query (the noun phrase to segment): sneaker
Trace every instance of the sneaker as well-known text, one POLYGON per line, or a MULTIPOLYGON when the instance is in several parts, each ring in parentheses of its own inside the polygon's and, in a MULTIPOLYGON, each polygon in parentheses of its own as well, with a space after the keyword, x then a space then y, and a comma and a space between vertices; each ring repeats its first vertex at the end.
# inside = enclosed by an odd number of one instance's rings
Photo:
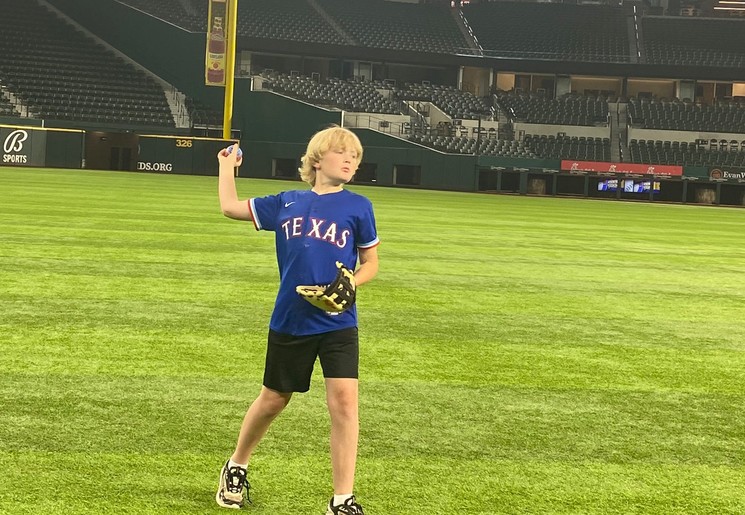
POLYGON ((329 502, 329 503, 326 515, 364 515, 364 512, 362 508, 356 501, 355 497, 353 496, 345 500, 343 504, 333 506, 333 496, 329 502))
POLYGON ((226 508, 239 509, 244 506, 244 495, 243 491, 245 487, 245 500, 251 503, 249 496, 250 485, 247 479, 247 470, 240 467, 234 467, 228 468, 228 462, 226 462, 221 471, 218 491, 216 495, 216 501, 218 505, 226 508))

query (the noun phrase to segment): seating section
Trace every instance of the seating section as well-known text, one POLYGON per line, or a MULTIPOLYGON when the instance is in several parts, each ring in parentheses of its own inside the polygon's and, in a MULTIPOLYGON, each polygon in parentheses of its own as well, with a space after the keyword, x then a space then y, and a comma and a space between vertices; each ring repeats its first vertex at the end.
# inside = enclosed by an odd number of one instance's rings
POLYGON ((733 140, 699 140, 695 142, 662 141, 640 140, 632 139, 629 143, 629 148, 631 156, 631 162, 668 165, 693 166, 720 166, 745 167, 745 138, 741 141, 733 140))
POLYGON ((207 126, 214 127, 222 126, 224 117, 223 112, 219 110, 193 99, 187 97, 184 104, 191 120, 192 126, 199 127, 203 127, 207 126))
MULTIPOLYGON (((560 3, 499 1, 472 3, 462 8, 467 20, 487 55, 518 58, 599 62, 630 62, 629 15, 622 7, 560 3)), ((398 3, 382 0, 316 0, 327 15, 362 46, 450 54, 462 52, 469 46, 446 6, 398 3)), ((643 16, 641 22, 646 63, 745 68, 745 20, 704 18, 696 16, 643 16)), ((244 36, 346 45, 341 34, 305 0, 284 0, 280 2, 265 2, 261 0, 240 0, 239 5, 239 35, 244 36)), ((203 0, 118 0, 123 3, 194 32, 206 31, 207 2, 203 0)))
POLYGON ((608 121, 608 103, 607 98, 569 94, 556 99, 549 99, 542 95, 531 93, 501 92, 497 92, 497 102, 500 109, 513 121, 529 123, 585 126, 606 125, 608 121))
POLYGON ((56 15, 35 2, 18 3, 12 0, 0 0, 0 9, 3 13, 0 23, 0 78, 9 90, 25 104, 35 116, 48 119, 111 123, 118 122, 133 125, 162 126, 176 126, 162 88, 150 77, 96 43, 77 30, 61 21, 56 15))
POLYGON ((577 137, 546 135, 526 135, 523 143, 536 155, 542 158, 561 159, 569 159, 593 161, 603 161, 607 162, 611 160, 610 138, 577 137))
POLYGON ((7 117, 14 117, 19 116, 13 104, 0 94, 0 117, 4 116, 7 117))
POLYGON ((631 123, 637 127, 670 130, 741 133, 745 133, 745 102, 721 102, 715 105, 704 105, 678 100, 666 101, 630 98, 628 105, 628 111, 631 123))
MULTIPOLYGON (((238 35, 252 37, 334 44, 345 44, 343 37, 305 0, 284 0, 276 2, 268 2, 261 0, 239 0, 238 5, 238 35)), ((184 3, 179 0, 120 0, 120 2, 193 32, 205 32, 208 15, 208 2, 204 0, 190 0, 185 4, 191 8, 184 9, 184 3)))
POLYGON ((484 137, 479 138, 452 136, 412 134, 408 140, 448 153, 491 155, 506 157, 534 158, 539 157, 532 152, 530 148, 517 141, 501 140, 484 137))
MULTIPOLYGON (((452 54, 469 46, 446 5, 424 5, 392 2, 383 0, 317 0, 318 4, 331 20, 362 46, 403 50, 452 54)), ((324 16, 314 9, 307 0, 284 0, 276 2, 268 2, 261 0, 241 0, 238 5, 238 36, 346 45, 345 39, 324 16)), ((203 0, 187 0, 192 8, 187 12, 179 0, 120 0, 121 2, 192 31, 206 31, 207 2, 203 0)))
POLYGON ((343 30, 363 46, 377 48, 385 48, 410 51, 452 54, 467 48, 468 44, 460 31, 447 6, 443 5, 402 3, 382 0, 317 0, 326 12, 336 20, 343 30))
POLYGON ((349 111, 388 114, 401 114, 396 104, 387 99, 377 90, 372 82, 355 80, 346 81, 334 78, 329 78, 322 81, 305 76, 274 73, 265 73, 261 75, 265 78, 264 87, 283 94, 317 105, 342 109, 349 111))
POLYGON ((488 102, 488 98, 481 98, 451 86, 405 83, 399 87, 394 87, 382 81, 344 80, 333 78, 322 80, 305 76, 265 71, 261 75, 264 79, 264 88, 318 105, 343 109, 349 111, 388 114, 402 114, 408 109, 400 103, 405 100, 411 103, 431 102, 454 119, 462 119, 495 118, 495 110, 488 102))
POLYGON ((480 44, 488 55, 518 58, 607 62, 629 62, 629 43, 626 16, 622 8, 605 6, 579 5, 499 1, 474 3, 463 7, 463 11, 480 44))
POLYGON ((745 20, 702 19, 679 17, 643 17, 642 21, 644 44, 647 63, 689 66, 705 66, 745 68, 745 20))
POLYGON ((494 116, 494 110, 485 98, 477 97, 469 92, 463 91, 451 86, 406 83, 401 89, 394 88, 394 94, 402 100, 421 101, 429 101, 436 105, 452 118, 459 119, 477 119, 481 117, 494 116))
POLYGON ((180 0, 117 0, 121 3, 130 6, 155 17, 183 28, 192 32, 205 32, 207 16, 207 7, 206 2, 197 2, 198 5, 186 4, 180 0), (189 10, 184 8, 189 5, 189 10))
POLYGON ((271 2, 267 2, 263 0, 240 0, 239 4, 238 29, 239 34, 254 37, 345 45, 343 37, 337 33, 319 13, 305 0, 286 0, 271 2))
MULTIPOLYGON (((451 54, 467 51, 469 44, 459 29, 447 5, 391 2, 383 0, 315 0, 326 16, 316 11, 309 0, 283 0, 279 2, 266 2, 262 0, 240 0, 238 32, 240 36, 346 45, 346 41, 335 25, 360 44, 367 47, 451 54)), ((462 8, 467 21, 487 55, 494 56, 543 60, 565 60, 585 62, 631 62, 629 15, 624 7, 601 5, 574 5, 567 3, 501 1, 470 3, 462 8)), ((745 68, 745 20, 674 16, 643 16, 641 20, 644 51, 646 63, 745 68)), ((206 0, 117 0, 193 32, 206 31, 207 5, 206 0)))

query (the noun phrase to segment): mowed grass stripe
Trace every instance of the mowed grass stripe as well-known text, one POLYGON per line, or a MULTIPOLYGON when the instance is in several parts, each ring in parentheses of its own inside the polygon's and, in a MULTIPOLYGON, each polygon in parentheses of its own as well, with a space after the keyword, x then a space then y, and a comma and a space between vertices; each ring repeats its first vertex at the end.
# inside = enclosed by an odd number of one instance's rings
MULTIPOLYGON (((745 302, 739 265, 745 256, 745 211, 684 206, 481 195, 351 186, 374 201, 381 239, 381 275, 360 291, 362 342, 362 432, 358 492, 371 513, 402 514, 402 499, 426 513, 736 513, 744 511, 743 477, 745 302)), ((267 322, 278 280, 271 234, 255 234, 252 225, 226 221, 218 212, 215 178, 100 172, 0 169, 0 396, 0 461, 9 489, 0 489, 0 513, 219 513, 212 500, 216 471, 232 446, 242 415, 260 385, 267 322), (47 483, 58 484, 56 495, 45 495, 47 483)), ((296 398, 263 442, 254 462, 255 513, 277 513, 293 505, 298 513, 321 513, 330 489, 326 416, 319 369, 310 393, 296 398)), ((240 178, 242 196, 268 194, 303 184, 240 178)))
MULTIPOLYGON (((363 441, 361 456, 398 458, 427 457, 457 460, 488 459, 528 459, 551 461, 607 461, 613 463, 697 464, 737 467, 742 424, 737 417, 743 406, 738 396, 658 392, 488 386, 476 387, 417 381, 384 382, 368 379, 362 389, 363 441), (419 410, 406 409, 413 402, 419 410)), ((223 378, 199 377, 179 378, 138 375, 111 378, 104 384, 96 380, 96 374, 48 377, 28 374, 10 374, 1 393, 16 406, 11 425, 2 430, 4 450, 50 452, 217 452, 235 430, 224 421, 241 415, 246 395, 259 389, 225 390, 223 378), (66 413, 64 424, 59 425, 58 414, 66 413)), ((324 453, 328 426, 319 374, 313 385, 318 391, 293 404, 279 421, 273 437, 262 444, 267 455, 285 452, 294 455, 324 453), (307 431, 291 430, 306 423, 307 431)), ((260 369, 246 372, 246 379, 261 379, 260 369)))
MULTIPOLYGON (((401 467, 401 460, 362 458, 358 464, 373 475, 390 477, 392 481, 374 486, 363 478, 358 483, 358 491, 368 499, 365 510, 380 513, 403 513, 400 492, 405 490, 408 498, 416 500, 418 508, 429 513, 457 513, 465 511, 476 514, 554 513, 558 514, 587 513, 594 514, 671 513, 737 514, 742 512, 742 504, 733 501, 745 476, 728 468, 700 466, 635 465, 631 466, 594 462, 555 463, 518 461, 414 459, 407 461, 412 467, 401 467), (684 487, 690 494, 682 499, 677 492, 684 487), (463 481, 478 476, 478 481, 463 481)), ((47 513, 225 513, 214 502, 205 482, 213 476, 205 473, 212 465, 213 456, 190 453, 137 455, 114 453, 72 453, 52 461, 39 476, 40 482, 29 485, 27 492, 48 499, 44 504, 47 513), (104 494, 98 489, 101 474, 111 482, 104 494), (49 484, 57 485, 56 496, 49 496, 49 484)), ((272 458, 256 457, 253 472, 261 477, 263 491, 254 490, 254 504, 246 509, 247 513, 275 513, 290 505, 296 513, 323 513, 315 499, 326 495, 327 464, 322 461, 282 454, 272 458), (284 492, 281 504, 267 495, 267 491, 284 492), (292 483, 302 483, 303 489, 287 488, 292 483)), ((38 509, 17 503, 24 498, 16 493, 4 492, 0 497, 19 514, 39 513, 38 509)), ((32 468, 39 455, 54 459, 56 455, 22 454, 12 457, 15 470, 32 468)), ((6 456, 0 453, 0 465, 5 465, 6 456)))

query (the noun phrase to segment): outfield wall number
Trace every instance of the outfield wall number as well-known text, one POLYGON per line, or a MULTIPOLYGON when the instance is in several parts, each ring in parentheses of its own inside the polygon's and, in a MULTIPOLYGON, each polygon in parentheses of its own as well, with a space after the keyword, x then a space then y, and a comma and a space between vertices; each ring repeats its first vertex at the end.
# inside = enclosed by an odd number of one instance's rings
POLYGON ((179 148, 191 148, 193 144, 192 140, 190 139, 176 139, 176 147, 179 148))

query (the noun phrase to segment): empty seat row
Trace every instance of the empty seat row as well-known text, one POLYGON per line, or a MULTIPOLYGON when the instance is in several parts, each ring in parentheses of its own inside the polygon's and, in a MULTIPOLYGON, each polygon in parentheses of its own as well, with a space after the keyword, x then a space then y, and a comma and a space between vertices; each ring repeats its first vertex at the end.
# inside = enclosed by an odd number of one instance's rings
POLYGON ((409 138, 409 140, 444 152, 466 154, 493 155, 506 157, 534 158, 538 157, 528 147, 517 141, 490 139, 483 139, 471 137, 445 136, 439 136, 423 134, 412 134, 409 138))
POLYGON ((305 76, 274 73, 266 73, 264 87, 314 104, 357 112, 364 112, 386 114, 400 114, 401 112, 396 102, 386 98, 379 92, 371 82, 365 81, 344 81, 332 78, 321 81, 305 76))
POLYGON ((666 64, 696 66, 730 67, 745 68, 745 42, 742 36, 745 31, 745 20, 708 19, 677 17, 661 17, 647 16, 642 19, 646 62, 654 64, 666 64))
POLYGON ((513 121, 542 124, 573 125, 587 126, 600 125, 607 125, 609 112, 607 99, 599 97, 570 94, 554 99, 550 99, 537 94, 498 91, 497 96, 497 103, 501 110, 513 121))
POLYGON ((609 162, 611 158, 610 138, 542 135, 526 135, 524 141, 525 145, 541 158, 562 159, 572 159, 609 162))
POLYGON ((718 140, 713 140, 708 146, 704 141, 690 142, 655 141, 633 139, 629 141, 630 161, 636 163, 642 163, 687 166, 720 166, 745 167, 745 141, 739 142, 722 140, 723 145, 721 147, 718 140))
POLYGON ((518 58, 610 62, 629 62, 629 45, 626 13, 618 7, 591 5, 571 5, 562 3, 506 2, 479 2, 464 6, 463 11, 480 44, 489 55, 518 58))
POLYGON ((732 102, 722 103, 715 105, 705 105, 676 100, 670 101, 663 101, 631 98, 628 103, 629 122, 636 127, 654 129, 714 132, 745 133, 745 103, 732 102))

